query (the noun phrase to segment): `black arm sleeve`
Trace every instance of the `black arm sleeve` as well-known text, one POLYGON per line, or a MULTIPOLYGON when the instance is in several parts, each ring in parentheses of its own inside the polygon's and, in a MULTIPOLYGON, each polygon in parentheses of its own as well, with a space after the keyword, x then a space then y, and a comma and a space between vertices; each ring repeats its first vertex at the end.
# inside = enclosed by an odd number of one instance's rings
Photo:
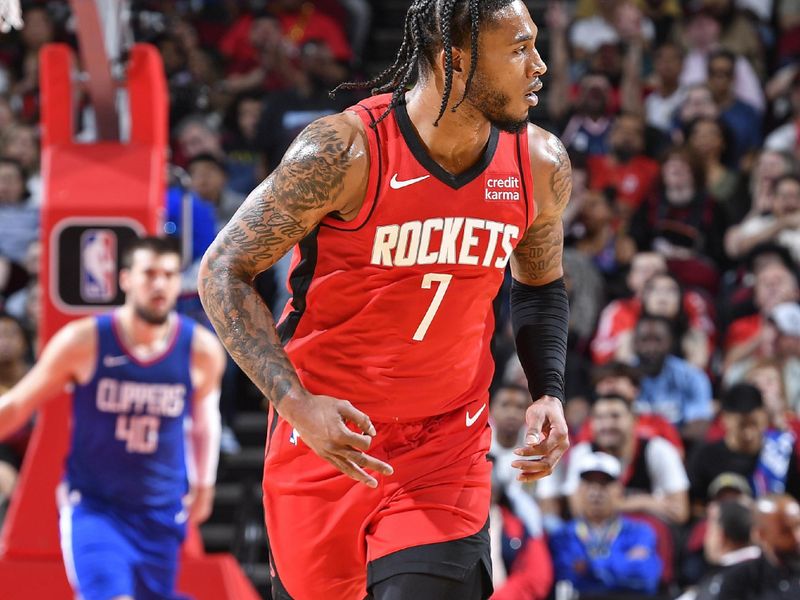
POLYGON ((528 380, 529 387, 534 401, 544 395, 554 396, 564 402, 564 375, 566 359, 569 312, 569 304, 563 277, 548 284, 540 286, 528 286, 513 279, 511 291, 511 316, 518 356, 528 380))

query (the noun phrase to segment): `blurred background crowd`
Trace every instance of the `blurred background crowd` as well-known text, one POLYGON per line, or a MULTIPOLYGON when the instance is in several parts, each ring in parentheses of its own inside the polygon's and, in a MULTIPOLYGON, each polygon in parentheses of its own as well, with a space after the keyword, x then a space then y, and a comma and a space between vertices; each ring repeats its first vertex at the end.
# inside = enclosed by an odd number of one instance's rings
MULTIPOLYGON (((784 598, 800 597, 800 492, 800 167, 800 0, 528 0, 539 31, 537 46, 548 66, 540 106, 531 112, 531 121, 560 135, 573 164, 573 194, 565 219, 565 269, 571 303, 566 410, 573 446, 555 474, 531 489, 517 484, 510 464, 524 429, 524 412, 531 399, 513 348, 504 291, 497 302, 496 374, 492 392, 494 498, 491 516, 496 598, 526 600, 581 597, 784 598), (752 596, 727 595, 751 585, 756 577, 765 587, 752 596)), ((278 163, 293 138, 313 119, 342 110, 359 99, 348 91, 331 98, 327 92, 344 79, 367 79, 392 62, 401 39, 405 0, 133 0, 129 16, 133 40, 154 43, 162 54, 170 95, 171 160, 165 232, 190 241, 182 310, 203 319, 194 284, 194 265, 243 199, 278 163), (182 227, 187 207, 192 213, 191 232, 182 227)), ((37 51, 47 42, 75 43, 74 22, 66 1, 23 2, 25 28, 0 37, 0 388, 10 387, 24 375, 37 350, 40 178, 37 51)), ((203 529, 207 548, 232 551, 263 592, 268 576, 259 494, 265 425, 262 398, 232 363, 226 374, 222 405, 226 426, 215 516, 203 529)), ((29 430, 0 443, 0 515, 14 485, 29 430)), ((256 282, 275 314, 285 305, 288 266, 284 260, 256 282)), ((92 116, 88 109, 80 114, 81 139, 94 139, 92 116)))

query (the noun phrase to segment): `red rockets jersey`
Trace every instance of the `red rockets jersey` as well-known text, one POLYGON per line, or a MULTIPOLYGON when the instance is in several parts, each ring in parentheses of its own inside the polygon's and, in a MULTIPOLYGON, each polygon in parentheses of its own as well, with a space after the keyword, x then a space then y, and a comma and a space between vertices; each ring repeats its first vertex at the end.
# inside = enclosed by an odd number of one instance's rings
POLYGON ((473 168, 457 176, 448 173, 427 155, 402 104, 373 129, 370 125, 383 113, 391 96, 381 94, 350 108, 363 120, 369 141, 370 170, 367 193, 359 214, 350 222, 327 218, 295 248, 289 284, 293 296, 279 324, 279 334, 304 386, 311 392, 348 400, 377 422, 417 420, 453 410, 487 394, 494 367, 489 348, 494 326, 492 302, 499 290, 510 255, 532 222, 535 212, 526 132, 511 134, 492 129, 484 155, 473 168))

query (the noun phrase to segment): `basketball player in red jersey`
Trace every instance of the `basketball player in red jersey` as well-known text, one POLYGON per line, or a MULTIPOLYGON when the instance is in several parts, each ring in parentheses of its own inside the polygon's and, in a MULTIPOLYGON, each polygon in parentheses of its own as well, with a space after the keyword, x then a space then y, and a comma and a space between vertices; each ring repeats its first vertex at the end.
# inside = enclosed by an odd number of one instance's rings
POLYGON ((341 114, 317 120, 302 132, 273 173, 251 195, 208 250, 200 272, 201 297, 210 318, 228 350, 271 402, 264 480, 264 498, 275 598, 304 600, 481 599, 491 594, 487 521, 490 497, 488 389, 493 369, 490 350, 493 322, 492 303, 509 262, 514 276, 511 303, 517 347, 535 401, 528 410, 526 444, 515 464, 524 482, 548 475, 568 445, 562 406, 568 311, 562 268, 562 214, 570 194, 570 165, 560 140, 526 122, 546 69, 534 45, 538 30, 521 0, 416 0, 406 16, 404 40, 395 64, 370 84, 380 93, 341 114), (290 282, 293 297, 277 327, 251 282, 296 245, 290 282))

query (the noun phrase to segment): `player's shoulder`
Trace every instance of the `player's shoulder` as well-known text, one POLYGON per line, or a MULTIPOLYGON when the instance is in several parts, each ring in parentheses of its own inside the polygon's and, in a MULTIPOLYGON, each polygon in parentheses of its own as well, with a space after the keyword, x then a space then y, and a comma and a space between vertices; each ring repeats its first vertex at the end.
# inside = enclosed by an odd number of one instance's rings
POLYGON ((58 330, 49 341, 46 348, 48 355, 55 359, 64 359, 76 367, 89 366, 96 359, 97 339, 97 317, 90 316, 71 321, 58 330))
POLYGON ((287 155, 294 155, 300 158, 313 156, 324 157, 328 160, 332 159, 339 160, 351 165, 357 165, 361 159, 366 159, 369 145, 365 124, 358 115, 349 110, 321 117, 311 122, 300 134, 287 155))
POLYGON ((96 339, 98 327, 97 322, 97 317, 93 316, 88 316, 69 322, 60 329, 53 339, 59 339, 63 344, 73 348, 88 347, 94 347, 96 344, 96 339))
POLYGON ((567 151, 563 143, 557 135, 539 126, 532 124, 528 124, 527 132, 529 153, 532 165, 536 169, 556 170, 563 167, 565 163, 569 165, 569 160, 567 151))

